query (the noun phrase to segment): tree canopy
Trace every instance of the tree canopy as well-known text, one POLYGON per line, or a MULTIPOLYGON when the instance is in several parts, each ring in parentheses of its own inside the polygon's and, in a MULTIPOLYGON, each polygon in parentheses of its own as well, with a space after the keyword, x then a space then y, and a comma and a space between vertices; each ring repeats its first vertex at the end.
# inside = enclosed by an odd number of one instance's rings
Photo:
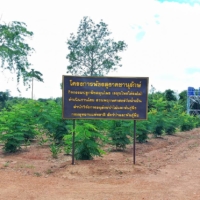
POLYGON ((166 100, 169 101, 177 101, 177 99, 176 95, 174 91, 170 89, 166 89, 168 90, 165 90, 164 95, 166 100))
POLYGON ((10 96, 10 91, 7 90, 6 92, 0 91, 0 110, 5 107, 5 104, 8 99, 10 96))
POLYGON ((14 21, 8 24, 0 24, 0 67, 4 70, 8 70, 11 72, 15 73, 17 77, 17 83, 19 83, 21 78, 22 78, 24 85, 29 85, 31 73, 33 71, 29 71, 30 64, 28 60, 28 56, 29 56, 33 53, 34 49, 30 47, 28 43, 26 41, 27 39, 32 37, 34 33, 28 30, 27 29, 26 23, 14 21))
POLYGON ((116 70, 117 66, 121 66, 120 64, 121 58, 117 53, 124 51, 127 46, 124 41, 120 41, 116 42, 112 39, 109 38, 111 32, 108 31, 108 25, 101 20, 100 22, 96 24, 88 17, 84 17, 81 21, 77 31, 77 35, 71 33, 70 37, 67 41, 68 48, 70 53, 65 57, 69 60, 69 64, 67 67, 67 73, 70 73, 74 75, 95 76, 102 76, 106 74, 111 70, 116 70))

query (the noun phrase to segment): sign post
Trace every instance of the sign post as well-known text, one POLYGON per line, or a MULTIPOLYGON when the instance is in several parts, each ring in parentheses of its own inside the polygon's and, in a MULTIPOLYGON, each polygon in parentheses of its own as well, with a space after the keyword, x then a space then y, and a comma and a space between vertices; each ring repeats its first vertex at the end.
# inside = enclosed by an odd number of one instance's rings
POLYGON ((133 152, 133 159, 135 165, 135 152, 136 130, 136 120, 147 120, 147 108, 148 100, 147 102, 148 92, 148 77, 94 77, 72 76, 63 76, 63 119, 73 119, 73 135, 72 158, 72 164, 74 164, 74 151, 75 129, 75 119, 96 119, 119 120, 134 120, 134 128, 133 145, 134 143, 133 152))
POLYGON ((76 164, 75 163, 74 160, 75 154, 74 156, 75 152, 75 119, 73 119, 73 131, 72 135, 73 133, 72 138, 72 165, 76 164))
POLYGON ((134 120, 134 125, 133 138, 133 163, 135 166, 136 160, 136 120, 134 120))

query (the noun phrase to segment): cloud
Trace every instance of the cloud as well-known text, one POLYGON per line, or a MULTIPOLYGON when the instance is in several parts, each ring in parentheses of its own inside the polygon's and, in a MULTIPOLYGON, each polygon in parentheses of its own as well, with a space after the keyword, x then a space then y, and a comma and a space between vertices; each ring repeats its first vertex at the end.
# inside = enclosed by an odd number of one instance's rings
MULTIPOLYGON (((186 68, 185 70, 186 74, 191 74, 200 73, 200 68, 186 68)), ((199 78, 200 80, 200 77, 199 78)))
POLYGON ((145 35, 145 31, 142 31, 138 33, 137 32, 136 39, 138 41, 142 40, 145 35))
POLYGON ((162 3, 165 2, 173 2, 181 4, 189 4, 190 6, 194 6, 196 4, 200 5, 200 1, 198 0, 156 0, 162 3))

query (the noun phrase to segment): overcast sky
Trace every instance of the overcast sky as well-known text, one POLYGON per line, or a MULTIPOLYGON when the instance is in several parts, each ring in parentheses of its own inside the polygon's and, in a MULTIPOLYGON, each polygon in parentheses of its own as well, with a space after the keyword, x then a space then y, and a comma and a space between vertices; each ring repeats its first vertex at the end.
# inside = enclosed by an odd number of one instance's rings
MULTIPOLYGON (((180 92, 184 90, 189 86, 195 87, 196 89, 200 87, 200 0, 91 0, 18 0, 0 0, 0 10, 1 22, 21 21, 26 23, 29 30, 34 32, 34 36, 30 42, 30 44, 36 51, 29 60, 34 66, 30 67, 43 73, 44 83, 34 82, 34 98, 41 98, 60 97, 62 92, 60 88, 60 84, 62 80, 62 75, 66 74, 66 68, 68 64, 66 57, 68 52, 66 42, 71 33, 76 33, 81 19, 85 16, 89 16, 94 22, 98 23, 101 19, 108 24, 108 28, 112 33, 111 37, 115 40, 124 40, 128 45, 127 50, 122 53, 122 68, 118 68, 117 72, 108 74, 108 76, 149 77, 149 85, 153 85, 158 91, 163 91, 167 89, 171 89, 180 92)), ((19 94, 16 89, 16 82, 11 80, 12 75, 4 71, 4 73, 0 72, 0 91, 10 90, 12 96, 19 96, 19 94)), ((26 97, 31 97, 31 89, 27 92, 21 87, 22 92, 21 96, 26 97)))

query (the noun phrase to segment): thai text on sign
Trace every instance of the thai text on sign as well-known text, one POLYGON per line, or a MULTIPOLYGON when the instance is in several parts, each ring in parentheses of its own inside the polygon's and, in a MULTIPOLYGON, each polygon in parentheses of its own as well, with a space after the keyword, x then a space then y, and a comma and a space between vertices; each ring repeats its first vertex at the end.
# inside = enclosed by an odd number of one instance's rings
POLYGON ((147 107, 148 85, 148 77, 130 77, 126 78, 118 77, 93 77, 71 76, 63 76, 63 118, 68 119, 133 119, 131 120, 147 119, 147 107))

